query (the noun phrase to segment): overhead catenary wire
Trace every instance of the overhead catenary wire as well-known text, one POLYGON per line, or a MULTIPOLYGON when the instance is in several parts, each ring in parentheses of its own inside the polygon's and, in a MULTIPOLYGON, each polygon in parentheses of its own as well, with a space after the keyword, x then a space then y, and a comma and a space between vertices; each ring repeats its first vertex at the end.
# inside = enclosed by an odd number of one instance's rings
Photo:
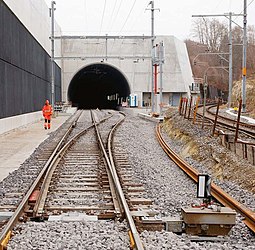
POLYGON ((101 20, 100 28, 99 35, 101 35, 101 34, 103 23, 105 13, 106 5, 106 0, 105 0, 104 5, 103 12, 101 20))
POLYGON ((145 0, 144 3, 144 4, 137 16, 135 18, 133 22, 130 26, 131 30, 137 22, 138 19, 141 18, 142 13, 146 11, 146 8, 148 4, 147 5, 148 1, 149 0, 145 0))
POLYGON ((251 1, 248 5, 247 7, 253 3, 254 1, 255 0, 251 0, 251 1))
POLYGON ((116 8, 117 2, 117 0, 115 0, 114 6, 111 13, 110 18, 110 20, 108 24, 108 27, 109 29, 112 22, 114 13, 116 8))
MULTIPOLYGON (((104 6, 101 20, 100 27, 99 35, 101 35, 102 27, 105 13, 106 5, 106 0, 104 2, 104 6)), ((100 43, 98 39, 97 42, 95 52, 95 57, 97 55, 98 45, 100 43)))
MULTIPOLYGON (((247 9, 254 1, 255 0, 251 0, 250 3, 249 2, 246 8, 246 11, 247 9)), ((243 14, 244 12, 244 10, 240 12, 239 15, 243 14)), ((237 17, 232 21, 237 21, 235 20, 239 17, 237 17)))
POLYGON ((88 26, 87 13, 87 0, 84 0, 84 8, 85 18, 84 16, 85 20, 85 25, 83 26, 85 26, 84 30, 86 31, 86 26, 88 26))
POLYGON ((120 9, 120 8, 122 5, 123 0, 121 0, 116 13, 114 18, 113 18, 109 28, 109 32, 110 31, 112 27, 115 22, 116 18, 117 19, 120 9))
POLYGON ((122 27, 119 32, 120 33, 121 33, 127 22, 130 16, 130 15, 132 12, 136 2, 136 0, 134 0, 133 4, 131 8, 125 21, 122 27))
POLYGON ((219 0, 218 4, 216 4, 216 6, 213 10, 212 12, 216 11, 222 2, 222 0, 219 0))

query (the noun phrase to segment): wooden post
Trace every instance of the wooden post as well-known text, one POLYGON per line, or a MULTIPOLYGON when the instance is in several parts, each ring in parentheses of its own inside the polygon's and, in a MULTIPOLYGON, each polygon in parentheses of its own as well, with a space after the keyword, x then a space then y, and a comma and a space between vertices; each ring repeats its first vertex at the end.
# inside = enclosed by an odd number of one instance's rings
POLYGON ((217 110, 216 111, 214 123, 212 133, 212 135, 213 137, 215 132, 217 121, 219 109, 219 107, 221 103, 221 98, 218 99, 217 110))
POLYGON ((254 146, 250 147, 252 148, 252 153, 253 165, 255 165, 255 160, 254 155, 255 157, 254 150, 255 147, 254 146))
POLYGON ((239 102, 239 106, 238 113, 237 121, 235 135, 235 144, 237 141, 238 137, 238 133, 240 120, 242 105, 242 98, 239 102))
POLYGON ((187 108, 188 102, 188 98, 185 98, 185 105, 184 118, 186 118, 187 108))
POLYGON ((182 104, 181 115, 183 115, 185 106, 185 100, 186 99, 182 98, 182 104))
POLYGON ((179 108, 179 115, 181 115, 182 103, 182 97, 180 97, 179 108))
POLYGON ((193 97, 191 96, 189 108, 188 117, 188 121, 190 119, 190 115, 192 106, 192 103, 193 97))
POLYGON ((199 102, 200 101, 200 97, 198 97, 196 101, 196 107, 194 111, 193 124, 195 124, 196 120, 196 116, 199 102))

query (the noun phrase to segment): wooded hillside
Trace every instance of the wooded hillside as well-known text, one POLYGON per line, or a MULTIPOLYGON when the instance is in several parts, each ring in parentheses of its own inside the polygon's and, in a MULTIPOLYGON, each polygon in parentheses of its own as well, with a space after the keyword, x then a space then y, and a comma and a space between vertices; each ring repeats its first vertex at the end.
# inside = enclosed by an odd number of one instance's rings
MULTIPOLYGON (((228 22, 221 22, 216 19, 197 19, 194 23, 194 27, 193 34, 194 40, 185 40, 187 47, 194 78, 199 78, 204 79, 207 74, 207 81, 209 85, 214 86, 225 92, 225 96, 227 97, 229 76, 228 70, 229 64, 229 39, 228 22)), ((232 93, 233 97, 233 101, 232 105, 234 105, 237 97, 241 97, 242 64, 243 46, 243 31, 241 27, 237 26, 232 28, 233 60, 233 89, 232 93)), ((248 26, 247 33, 247 92, 247 110, 250 111, 255 109, 255 103, 252 104, 253 99, 255 99, 255 79, 254 81, 255 73, 255 30, 254 26, 248 26)))

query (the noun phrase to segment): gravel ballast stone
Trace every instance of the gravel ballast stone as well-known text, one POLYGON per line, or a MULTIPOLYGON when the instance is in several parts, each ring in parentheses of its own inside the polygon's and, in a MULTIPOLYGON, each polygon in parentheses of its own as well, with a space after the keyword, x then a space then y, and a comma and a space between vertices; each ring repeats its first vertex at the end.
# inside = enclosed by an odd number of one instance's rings
MULTIPOLYGON (((115 141, 122 146, 135 173, 134 179, 135 179, 144 185, 146 191, 144 195, 148 198, 152 200, 154 209, 159 211, 160 216, 180 216, 180 211, 182 206, 187 206, 200 201, 196 197, 196 184, 189 179, 167 156, 159 145, 155 135, 155 123, 141 119, 134 115, 127 114, 125 121, 117 130, 115 141)), ((111 249, 129 249, 129 242, 126 225, 119 222, 105 221, 99 221, 97 222, 49 222, 39 223, 31 222, 19 224, 16 228, 16 235, 11 239, 8 249, 111 249)), ((221 242, 193 242, 190 238, 190 236, 185 234, 179 235, 163 231, 159 232, 143 231, 141 237, 146 250, 177 249, 192 249, 196 250, 207 249, 219 250, 232 249, 242 249, 255 250, 255 237, 242 222, 242 216, 237 215, 237 224, 232 229, 229 235, 221 242)), ((186 136, 195 135, 199 137, 194 145, 199 149, 204 158, 208 158, 208 152, 204 151, 203 147, 207 145, 211 153, 215 146, 218 148, 217 139, 209 140, 205 140, 209 133, 195 126, 192 127, 187 120, 183 121, 183 118, 176 117, 175 124, 179 128, 184 132, 186 136)), ((226 191, 231 191, 235 197, 239 197, 240 201, 248 204, 251 209, 255 209, 254 200, 254 194, 249 190, 245 190, 239 184, 239 182, 234 182, 233 179, 220 178, 215 181, 222 185, 226 191)), ((211 159, 204 159, 202 162, 195 158, 188 151, 185 158, 189 163, 203 173, 212 173, 210 165, 211 159)), ((185 145, 185 141, 171 138, 165 132, 164 136, 175 152, 182 153, 185 145)), ((6 192, 3 185, 1 191, 6 192)), ((240 164, 245 164, 242 160, 240 164)), ((196 140, 195 136, 191 139, 196 140)))

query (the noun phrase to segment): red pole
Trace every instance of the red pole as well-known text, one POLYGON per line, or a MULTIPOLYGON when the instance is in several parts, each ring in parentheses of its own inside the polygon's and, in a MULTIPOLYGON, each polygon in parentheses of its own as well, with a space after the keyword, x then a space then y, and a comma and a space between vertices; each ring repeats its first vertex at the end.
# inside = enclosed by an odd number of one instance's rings
POLYGON ((154 67, 154 93, 157 94, 157 66, 159 65, 155 64, 154 67))

